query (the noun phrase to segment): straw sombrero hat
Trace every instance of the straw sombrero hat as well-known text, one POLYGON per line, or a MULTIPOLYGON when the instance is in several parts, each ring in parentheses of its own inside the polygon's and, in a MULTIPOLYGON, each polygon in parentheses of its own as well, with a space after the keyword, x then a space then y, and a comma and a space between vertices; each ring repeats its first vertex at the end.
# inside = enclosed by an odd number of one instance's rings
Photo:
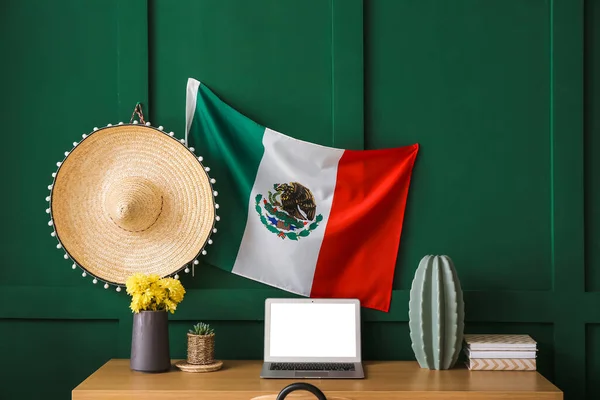
POLYGON ((51 203, 47 212, 52 216, 48 224, 54 228, 52 235, 58 239, 57 248, 65 250, 64 259, 73 259, 73 268, 82 267, 84 276, 92 276, 93 282, 104 281, 107 289, 110 284, 117 285, 117 292, 131 274, 139 272, 157 274, 161 276, 174 275, 183 270, 189 272, 189 264, 198 264, 197 257, 206 253, 205 246, 212 243, 210 236, 215 231, 216 210, 214 183, 200 157, 173 136, 173 132, 165 133, 162 128, 135 123, 131 124, 110 125, 86 135, 80 143, 73 143, 74 147, 57 166, 53 184, 49 186, 51 192, 47 199, 51 203))

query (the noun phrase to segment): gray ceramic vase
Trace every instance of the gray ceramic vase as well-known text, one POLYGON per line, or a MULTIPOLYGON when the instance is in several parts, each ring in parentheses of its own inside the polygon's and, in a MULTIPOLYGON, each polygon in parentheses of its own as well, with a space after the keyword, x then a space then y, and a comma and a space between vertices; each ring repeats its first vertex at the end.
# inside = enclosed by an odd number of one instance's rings
POLYGON ((130 365, 131 370, 146 372, 161 372, 169 370, 171 366, 169 347, 168 320, 168 315, 166 311, 142 311, 134 314, 130 365))
POLYGON ((464 306, 462 290, 452 260, 446 256, 434 256, 428 255, 421 260, 412 283, 409 306, 409 325, 413 351, 421 368, 426 368, 438 370, 451 368, 457 361, 462 345, 464 325, 464 306))

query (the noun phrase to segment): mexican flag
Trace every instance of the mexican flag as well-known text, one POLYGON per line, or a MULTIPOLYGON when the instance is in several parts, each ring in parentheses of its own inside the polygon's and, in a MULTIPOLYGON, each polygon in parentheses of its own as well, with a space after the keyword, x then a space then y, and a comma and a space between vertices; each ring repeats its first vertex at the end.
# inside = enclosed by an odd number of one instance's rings
POLYGON ((358 298, 363 306, 385 311, 389 310, 393 279, 412 169, 418 150, 418 144, 391 149, 354 151, 327 147, 296 139, 260 125, 231 108, 200 82, 190 78, 187 85, 186 108, 186 141, 201 155, 216 182, 219 222, 214 244, 207 249, 206 262, 235 274, 303 296, 326 298, 358 298))

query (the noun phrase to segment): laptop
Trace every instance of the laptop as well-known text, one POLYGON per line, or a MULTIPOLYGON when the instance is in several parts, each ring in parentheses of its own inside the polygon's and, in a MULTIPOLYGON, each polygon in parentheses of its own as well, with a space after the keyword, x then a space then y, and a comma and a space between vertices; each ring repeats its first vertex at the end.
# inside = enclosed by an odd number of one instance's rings
POLYGON ((260 378, 365 378, 361 360, 360 309, 360 300, 352 299, 267 299, 265 303, 265 331, 264 362, 260 378))

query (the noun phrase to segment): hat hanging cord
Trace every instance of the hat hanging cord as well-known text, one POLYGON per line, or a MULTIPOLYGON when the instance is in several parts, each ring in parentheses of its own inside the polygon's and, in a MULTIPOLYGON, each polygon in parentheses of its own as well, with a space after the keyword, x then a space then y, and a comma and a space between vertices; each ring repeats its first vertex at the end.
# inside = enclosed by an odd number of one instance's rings
POLYGON ((131 117, 130 119, 130 123, 133 123, 134 119, 137 113, 138 118, 140 123, 145 124, 144 115, 143 116, 142 106, 140 102, 137 102, 131 117))

